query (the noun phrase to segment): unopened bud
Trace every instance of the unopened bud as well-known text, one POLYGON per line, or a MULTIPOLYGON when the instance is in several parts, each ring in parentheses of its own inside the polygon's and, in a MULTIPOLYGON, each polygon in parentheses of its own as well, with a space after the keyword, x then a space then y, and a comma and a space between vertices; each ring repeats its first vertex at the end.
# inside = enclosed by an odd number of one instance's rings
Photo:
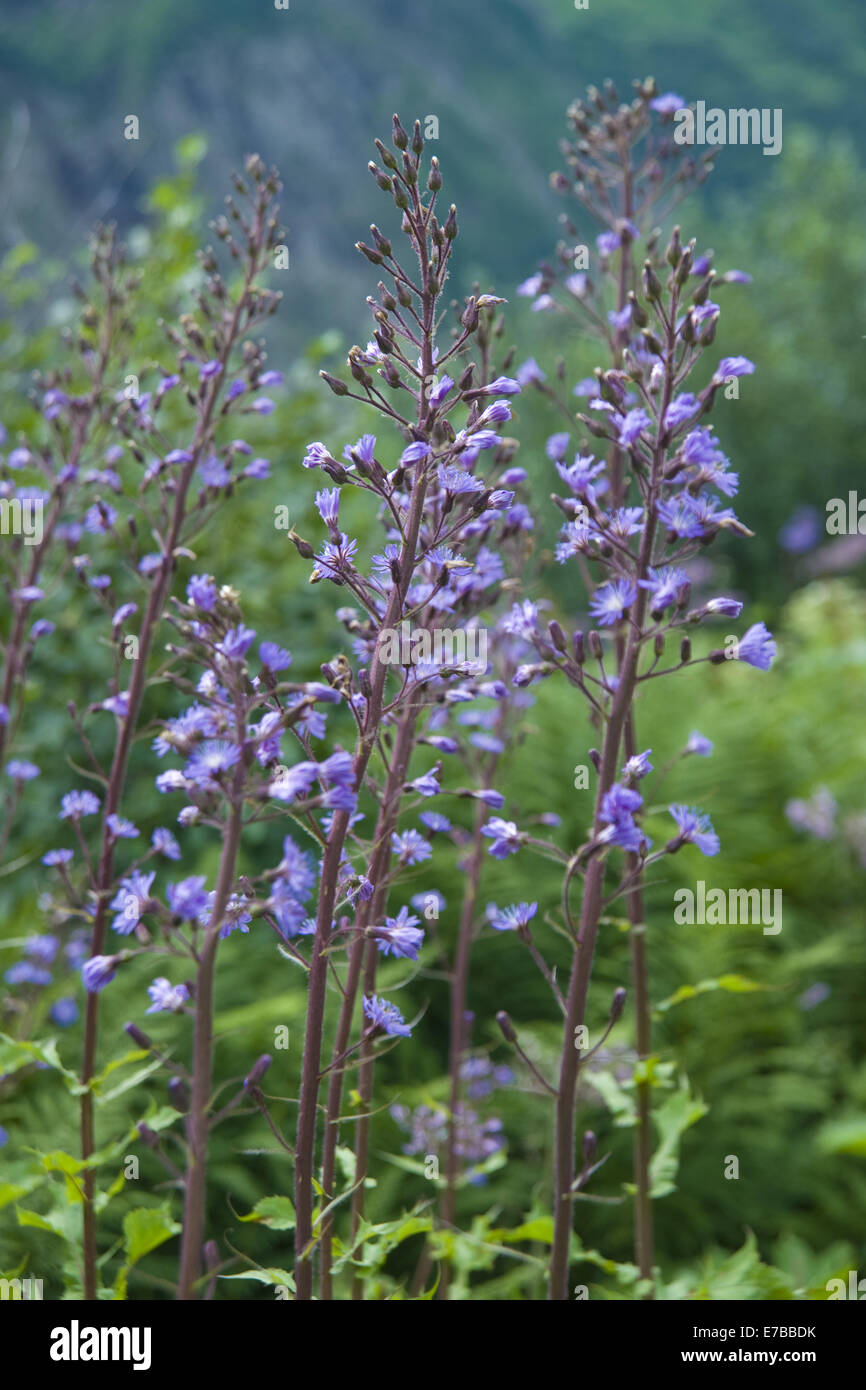
POLYGON ((273 1058, 268 1054, 262 1054, 258 1059, 245 1079, 243 1083, 245 1088, 257 1086, 264 1076, 271 1064, 273 1058))
POLYGON ((125 1030, 129 1037, 135 1042, 137 1046, 147 1051, 151 1051, 153 1046, 152 1040, 140 1029, 134 1023, 130 1022, 125 1025, 125 1030))
POLYGON ((563 631, 559 623, 555 620, 551 620, 548 625, 548 630, 551 641, 556 649, 564 654, 567 650, 567 640, 563 631))
POLYGON ((338 378, 324 371, 320 371, 319 375, 326 383, 334 394, 338 396, 344 396, 348 394, 349 390, 348 385, 338 378))
POLYGON ((178 1077, 172 1077, 168 1084, 168 1092, 171 1105, 181 1114, 186 1114, 189 1109, 190 1099, 187 1085, 178 1077))
POLYGON ((496 1015, 496 1020, 506 1041, 513 1044, 517 1042, 517 1035, 509 1015, 506 1011, 499 1011, 496 1015))

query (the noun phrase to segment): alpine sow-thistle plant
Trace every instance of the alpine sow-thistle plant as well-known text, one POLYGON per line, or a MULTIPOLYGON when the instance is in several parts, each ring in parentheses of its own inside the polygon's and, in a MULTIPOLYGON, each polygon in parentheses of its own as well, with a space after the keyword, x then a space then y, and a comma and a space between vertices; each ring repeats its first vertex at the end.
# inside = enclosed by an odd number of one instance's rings
MULTIPOLYGON (((49 1048, 24 1042, 28 1005, 15 1006, 18 1048, 61 1074, 80 1108, 81 1160, 63 1170, 79 1190, 83 1230, 68 1280, 89 1300, 105 1294, 99 1216, 117 1189, 99 1190, 98 1169, 130 1142, 97 1134, 95 1101, 118 1059, 101 1071, 100 1000, 131 961, 147 958, 153 977, 127 1033, 170 1102, 138 1123, 136 1139, 157 1158, 183 1202, 181 1225, 168 1210, 157 1242, 180 1233, 177 1298, 210 1297, 236 1257, 208 1226, 208 1170, 216 1126, 256 1115, 293 1165, 293 1192, 275 1198, 295 1251, 277 1262, 296 1299, 381 1296, 366 1209, 377 1060, 415 1027, 379 981, 382 960, 404 961, 419 1019, 426 1001, 417 983, 440 972, 450 991, 447 1098, 441 1107, 392 1105, 410 1155, 443 1154, 437 1201, 418 1204, 411 1231, 425 1237, 409 1296, 424 1296, 434 1265, 440 1297, 461 1296, 468 1276, 450 1243, 460 1229, 460 1192, 505 1145, 502 1123, 477 1105, 514 1076, 473 1046, 469 996, 474 938, 484 926, 521 937, 564 1018, 559 1076, 545 1077, 503 1011, 498 1025, 555 1109, 550 1298, 566 1299, 575 1202, 601 1166, 591 1131, 575 1159, 578 1081, 626 1009, 626 988, 616 989, 602 1038, 582 1051, 594 955, 604 913, 622 897, 630 920, 636 1041, 635 1242, 641 1294, 652 1293, 652 1042, 643 882, 647 867, 688 846, 716 855, 720 843, 705 812, 671 803, 672 830, 655 849, 643 823, 652 751, 637 734, 635 707, 643 683, 731 657, 766 670, 776 647, 762 623, 703 657, 692 653, 692 633, 708 620, 740 617, 739 600, 693 595, 687 562, 723 530, 750 534, 728 505, 738 483, 706 418, 722 390, 754 369, 742 356, 703 364, 718 327, 717 287, 748 276, 717 273, 676 228, 666 243, 656 225, 707 168, 671 141, 672 114, 684 103, 645 82, 625 107, 610 86, 569 111, 576 140, 563 146, 570 172, 553 177, 601 222, 592 270, 568 218, 556 259, 519 287, 538 309, 601 340, 606 364, 574 389, 588 404, 579 414, 532 358, 513 371, 514 350, 498 359, 502 298, 475 292, 459 303, 447 293, 458 218, 442 201, 440 164, 398 120, 369 171, 398 214, 400 240, 375 225, 358 249, 381 277, 369 300, 374 336, 348 353, 348 380, 322 372, 334 396, 375 412, 381 427, 336 451, 316 440, 293 463, 317 479, 318 542, 291 531, 289 580, 305 565, 317 599, 335 590, 334 649, 315 668, 297 672, 284 631, 254 632, 230 575, 209 575, 194 548, 239 490, 267 477, 271 467, 240 434, 239 416, 270 416, 281 379, 252 332, 276 310, 279 297, 262 283, 282 236, 277 220, 278 176, 253 155, 214 231, 234 273, 207 247, 195 310, 166 331, 171 363, 136 364, 147 389, 125 390, 135 283, 111 234, 96 238, 93 293, 79 339, 84 387, 59 374, 42 382, 46 441, 18 441, 2 461, 2 498, 39 501, 45 523, 38 543, 3 550, 7 593, 0 751, 12 789, 0 838, 5 851, 17 805, 40 770, 28 753, 23 679, 36 642, 50 638, 53 624, 30 611, 68 571, 104 615, 111 670, 86 712, 70 706, 84 781, 61 798, 62 842, 46 846, 48 932, 31 938, 6 982, 34 994, 52 981, 52 967, 80 968, 85 1001, 78 1077, 49 1048), (221 943, 239 931, 253 952, 306 983, 303 1052, 294 1139, 262 1086, 273 1058, 251 1053, 243 1080, 222 1077, 215 1061, 215 991, 221 943), (539 683, 558 672, 582 696, 597 734, 595 805, 583 844, 567 851, 548 837, 558 819, 538 806, 507 819, 505 755, 539 683), (555 557, 583 586, 593 627, 541 623, 545 578, 528 569, 533 527, 508 426, 516 397, 533 386, 568 424, 546 443, 564 495, 553 499, 565 519, 555 557), (561 926, 574 951, 564 989, 533 935, 536 901, 499 906, 498 865, 521 850, 562 868, 561 926), (457 848, 463 883, 453 946, 436 928, 445 901, 433 877, 437 847, 457 848), (138 824, 135 783, 144 763, 178 828, 138 824), (213 836, 215 876, 190 870, 192 828, 213 836), (158 1012, 176 1016, 176 1047, 157 1045, 141 1025, 158 1012), (344 517, 366 503, 375 541, 355 539, 344 517), (469 829, 451 821, 448 798, 473 803, 469 829), (107 761, 93 727, 108 716, 113 732, 107 761), (22 468, 44 480, 15 485, 22 468), (268 844, 269 868, 250 849, 268 844), (184 1136, 166 1141, 178 1117, 184 1136)), ((78 1008, 71 992, 51 1012, 60 1027, 74 1027, 78 1008)), ((112 1296, 125 1298, 131 1257, 117 1270, 112 1296)))
MULTIPOLYGON (((598 626, 567 635, 556 620, 541 629, 537 603, 515 604, 512 626, 537 652, 533 681, 560 671, 587 703, 601 746, 588 754, 597 774, 594 814, 585 841, 565 858, 561 914, 575 950, 566 994, 556 994, 564 1015, 563 1045, 555 1095, 554 1226, 549 1288, 551 1299, 566 1299, 574 1199, 595 1171, 596 1138, 588 1131, 580 1171, 575 1160, 576 1101, 590 981, 602 917, 612 903, 624 897, 631 930, 632 980, 637 1048, 635 1151, 635 1261, 648 1296, 653 1282, 651 1138, 652 1051, 647 942, 642 886, 646 868, 689 845, 714 856, 721 846, 707 814, 685 804, 670 805, 671 836, 656 850, 641 823, 653 749, 640 747, 634 710, 642 685, 702 663, 737 659, 765 671, 775 655, 775 643, 762 622, 753 624, 739 640, 701 657, 692 654, 692 633, 709 620, 739 617, 743 603, 721 595, 694 600, 686 563, 724 531, 751 535, 725 502, 737 493, 738 479, 706 419, 721 389, 755 370, 746 357, 730 356, 714 361, 709 375, 702 364, 713 344, 721 311, 712 294, 724 284, 749 279, 739 271, 719 275, 677 227, 665 246, 657 224, 695 181, 705 178, 711 162, 685 157, 671 138, 673 113, 686 105, 675 93, 659 95, 652 80, 637 84, 633 103, 621 104, 612 83, 571 106, 569 116, 576 140, 562 142, 569 172, 552 175, 554 189, 573 193, 603 228, 595 239, 597 272, 573 269, 585 261, 575 225, 567 217, 555 268, 546 264, 519 288, 541 312, 557 313, 602 340, 609 364, 573 389, 588 405, 576 416, 532 359, 518 370, 518 379, 536 384, 572 427, 548 438, 547 450, 567 495, 552 497, 565 519, 555 559, 574 570, 589 591, 588 614, 598 626), (588 433, 572 454, 572 429, 577 423, 588 433), (580 908, 574 905, 574 885, 581 887, 580 908)), ((537 904, 522 904, 496 925, 526 932, 537 904)), ((490 848, 493 854, 516 853, 524 837, 512 824, 490 848)), ((614 995, 606 1033, 587 1056, 598 1048, 624 1010, 625 990, 614 995)), ((511 1019, 501 1020, 506 1037, 517 1038, 511 1019)))

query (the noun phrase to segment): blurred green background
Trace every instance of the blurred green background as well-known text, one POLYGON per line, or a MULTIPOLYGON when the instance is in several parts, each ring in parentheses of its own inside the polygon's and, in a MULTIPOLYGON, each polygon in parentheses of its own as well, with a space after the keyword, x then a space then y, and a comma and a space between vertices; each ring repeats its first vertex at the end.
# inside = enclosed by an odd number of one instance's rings
MULTIPOLYGON (((74 312, 68 286, 93 221, 115 219, 145 273, 136 346, 143 367, 162 352, 155 320, 183 309, 197 273, 194 255, 244 153, 254 148, 281 170, 292 263, 269 342, 271 361, 288 375, 276 412, 249 439, 273 461, 272 480, 231 503, 231 520, 203 538, 199 565, 241 589, 250 625, 293 649, 296 670, 310 674, 344 642, 329 593, 306 587, 306 568, 272 523, 274 504, 286 503, 301 534, 318 527, 301 452, 314 437, 338 446, 371 425, 320 386, 318 368, 339 372, 349 344, 367 341, 373 273, 352 248, 373 219, 394 231, 393 210, 365 172, 374 136, 387 137, 391 115, 439 117, 438 157, 460 218, 455 295, 477 282, 509 299, 505 340, 552 371, 561 354, 571 382, 595 366, 596 352, 514 298, 515 287, 554 246, 563 205, 547 188, 568 103, 590 83, 655 74, 661 87, 710 104, 783 108, 784 150, 774 159, 751 147, 723 150, 711 182, 677 214, 685 234, 755 279, 725 292, 718 354, 743 353, 758 364, 737 402, 720 403, 713 420, 741 483, 737 512, 757 534, 711 551, 707 587, 748 600, 748 620, 766 619, 780 642, 773 672, 708 667, 648 688, 638 710, 639 741, 662 767, 696 728, 716 743, 712 759, 689 759, 668 776, 664 796, 709 810, 723 846, 717 861, 684 850, 648 891, 652 996, 660 1003, 685 986, 738 974, 761 988, 743 993, 712 989, 658 1014, 656 1050, 677 1063, 708 1112, 684 1133, 677 1191, 656 1203, 658 1259, 674 1297, 784 1297, 866 1264, 866 1034, 863 1001, 865 848, 853 818, 866 812, 863 706, 866 640, 862 537, 832 543, 822 531, 826 501, 859 486, 866 412, 861 384, 866 338, 862 90, 866 37, 858 5, 706 0, 688 13, 668 0, 596 0, 579 13, 568 0, 441 0, 437 6, 293 0, 289 11, 209 0, 119 8, 105 1, 0 4, 0 150, 0 417, 11 435, 31 427, 30 372, 61 360, 60 333, 74 312), (785 926, 775 938, 747 928, 674 927, 671 893, 699 876, 714 886, 780 886, 785 926), (791 827, 784 806, 823 786, 839 803, 835 834, 823 841, 791 827), (801 555, 780 544, 780 531, 801 508, 813 508, 819 530, 801 555), (751 1233, 786 1283, 729 1260, 751 1233), (139 115, 141 140, 123 141, 125 115, 139 115), (740 1157, 739 1180, 723 1177, 730 1154, 740 1157)), ((17 959, 17 942, 40 926, 41 854, 55 842, 56 801, 75 781, 65 701, 85 705, 99 683, 102 624, 95 607, 70 588, 57 606, 58 630, 31 671, 22 755, 41 763, 44 776, 29 789, 9 854, 19 867, 0 876, 0 965, 17 959)), ((62 1183, 37 1179, 31 1147, 76 1153, 75 1110, 49 1067, 0 1086, 0 1121, 11 1137, 0 1153, 0 1269, 44 1272, 46 1296, 59 1297, 64 1266, 62 1183), (19 1224, 23 1205, 48 1225, 19 1224)), ((264 930, 224 943, 218 985, 218 1076, 239 1079, 284 1023, 292 1040, 267 1077, 275 1116, 292 1134, 304 1001, 295 970, 281 962, 264 930)), ((572 787, 593 735, 566 689, 546 683, 497 780, 514 819, 548 810, 562 817, 561 844, 578 844, 590 814, 588 794, 572 787)), ((515 1064, 517 1082, 479 1105, 505 1122, 507 1162, 461 1194, 461 1222, 510 1226, 549 1206, 550 1107, 515 1064)), ((215 1137, 209 1227, 264 1264, 288 1266, 291 1236, 237 1223, 262 1195, 290 1191, 291 1166, 256 1118, 228 1120, 215 1137)), ((481 932, 470 991, 475 1045, 511 1065, 493 1016, 507 1008, 541 1068, 554 1068, 559 1028, 544 987, 514 938, 481 932)), ((378 1071, 378 1103, 444 1100, 448 989, 433 945, 399 1005, 427 1010, 412 1039, 391 1052, 378 1071)), ((560 425, 538 396, 516 401, 514 428, 536 505, 538 556, 548 557, 558 526, 543 440, 560 425)), ((486 871, 481 901, 539 900, 539 924, 558 904, 559 882, 524 853, 486 871)), ((611 1157, 591 1190, 618 1197, 630 1175, 631 1133, 591 1089, 583 1116, 611 1157)), ((630 1259, 630 1203, 579 1206, 583 1244, 621 1262, 630 1259)), ((6 1031, 57 1040, 65 1064, 77 1066, 78 1029, 58 1030, 45 1015, 53 999, 77 988, 61 978, 29 1008, 7 1007, 6 1031)), ((138 962, 104 994, 103 1059, 108 1061, 126 1018, 141 1022, 149 967, 138 962)), ((470 1297, 541 1297, 535 1267, 502 1257, 465 1279, 470 1297)), ((591 1023, 603 1024, 611 989, 628 982, 628 939, 614 917, 603 929, 591 1023)), ((379 1159, 369 1212, 383 1221, 430 1193, 429 1182, 379 1159)), ((105 1140, 166 1101, 159 1074, 99 1110, 105 1140)), ((412 891, 437 887, 447 899, 438 932, 452 946, 462 877, 441 855, 412 891)), ((145 746, 134 763, 136 821, 144 828, 165 822, 145 746)), ((131 1275, 130 1297, 153 1297, 172 1274, 174 1245, 165 1245, 131 1275)), ((582 611, 565 570, 546 568, 561 620, 574 625, 582 611)), ((404 1138, 385 1110, 374 1125, 373 1150, 398 1156, 404 1138)), ((145 1151, 137 1202, 157 1205, 164 1173, 145 1151)), ((189 834, 199 873, 213 873, 216 849, 204 831, 189 834)), ((157 1015, 151 1033, 184 1053, 183 1024, 157 1015)), ((105 1209, 105 1231, 118 1236, 132 1199, 124 1191, 105 1209)), ((264 835, 246 849, 254 868, 276 863, 276 839, 264 835)), ((592 1295, 617 1296, 614 1277, 583 1266, 592 1295)), ((550 961, 567 962, 557 935, 538 925, 550 961)), ((257 1284, 223 1285, 219 1297, 257 1296, 257 1284)), ((395 1256, 394 1273, 411 1272, 416 1246, 395 1256)), ((386 988, 408 977, 394 964, 382 973, 386 988)), ((614 1036, 628 1048, 629 1016, 614 1036)), ((663 836, 664 814, 647 827, 663 836)))

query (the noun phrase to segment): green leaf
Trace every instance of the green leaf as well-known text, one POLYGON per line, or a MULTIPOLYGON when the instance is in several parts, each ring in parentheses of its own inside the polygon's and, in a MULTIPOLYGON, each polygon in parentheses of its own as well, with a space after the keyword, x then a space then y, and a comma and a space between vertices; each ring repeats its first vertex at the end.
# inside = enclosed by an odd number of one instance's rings
POLYGON ((40 1062, 61 1074, 67 1087, 72 1094, 81 1094, 81 1087, 77 1076, 63 1065, 58 1055, 55 1039, 48 1039, 42 1042, 17 1041, 0 1032, 0 1074, 8 1075, 34 1062, 40 1062))
POLYGON ((552 1245, 553 1241, 553 1218, 548 1216, 541 1216, 512 1229, 502 1228, 495 1229, 490 1231, 490 1239, 505 1244, 511 1244, 527 1241, 539 1242, 552 1245))
POLYGON ((822 1127, 817 1137, 817 1143, 820 1150, 827 1154, 845 1154, 857 1156, 866 1156, 866 1117, 856 1116, 828 1123, 822 1127))
POLYGON ((219 1278, 229 1280, 245 1280, 258 1282, 270 1286, 284 1286, 294 1292, 295 1286, 293 1275, 287 1271, 279 1268, 271 1268, 269 1269, 253 1269, 235 1274, 218 1276, 219 1278))
POLYGON ((290 1230, 295 1228, 295 1214, 293 1204, 287 1196, 270 1196, 261 1199, 256 1205, 251 1213, 240 1218, 244 1222, 257 1222, 275 1230, 290 1230))
POLYGON ((181 1231, 181 1225, 172 1219, 168 1204, 155 1208, 140 1208, 127 1213, 123 1221, 124 1239, 124 1248, 128 1267, 132 1266, 147 1254, 181 1231))
POLYGON ((708 1106, 701 1100, 690 1094, 686 1079, 682 1077, 679 1089, 665 1099, 664 1103, 654 1111, 654 1121, 662 1139, 650 1162, 651 1196, 655 1198, 667 1195, 675 1190, 675 1179, 679 1164, 679 1148, 682 1135, 708 1112, 708 1106))
POLYGON ((744 976, 737 974, 726 974, 717 978, 704 980, 694 985, 683 985, 672 995, 655 1006, 655 1012, 660 1015, 676 1005, 705 993, 720 990, 732 993, 747 993, 766 989, 766 987, 744 976))

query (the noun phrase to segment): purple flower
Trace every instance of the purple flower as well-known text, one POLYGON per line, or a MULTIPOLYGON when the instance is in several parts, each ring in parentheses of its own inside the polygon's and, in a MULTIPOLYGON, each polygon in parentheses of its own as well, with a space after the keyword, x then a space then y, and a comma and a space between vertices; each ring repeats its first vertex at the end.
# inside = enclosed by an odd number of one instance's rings
POLYGON ((100 991, 115 978, 118 956, 96 955, 87 960, 81 968, 82 981, 87 992, 96 993, 100 991))
POLYGON ((150 896, 151 887, 155 877, 155 872, 145 874, 137 870, 121 880, 119 890, 110 904, 110 909, 117 914, 112 923, 112 929, 123 935, 128 935, 135 929, 147 907, 150 896))
POLYGON ((427 828, 433 832, 445 833, 451 829, 451 823, 447 817, 439 812, 435 811, 424 811, 419 813, 419 819, 427 828))
POLYGON ((607 827, 601 834, 600 838, 603 843, 616 846, 633 853, 639 852, 648 842, 647 838, 634 820, 634 812, 642 806, 643 799, 639 792, 615 783, 603 797, 601 807, 601 819, 605 822, 607 827))
POLYGON ((194 456, 190 451, 182 449, 174 449, 165 456, 165 462, 170 465, 179 464, 186 464, 192 462, 194 456))
POLYGON ((170 860, 177 861, 181 859, 181 852, 177 840, 167 828, 159 827, 154 830, 151 841, 154 850, 170 860))
POLYGON ((564 432, 557 433, 549 437, 545 446, 545 452, 550 459, 555 462, 561 462, 564 458, 570 442, 570 434, 564 432))
POLYGON ((651 108, 664 116, 668 116, 686 108, 687 104, 684 99, 674 92, 667 92, 652 99, 649 104, 651 108))
POLYGON ((500 809, 504 806, 505 800, 504 795, 494 789, 480 789, 469 792, 469 795, 474 799, 482 802, 493 809, 500 809))
POLYGON ((653 770, 653 764, 648 760, 652 749, 648 749, 643 752, 636 754, 628 759, 622 768, 622 777, 624 781, 639 780, 653 770))
POLYGON ((392 850, 405 865, 412 865, 425 861, 432 856, 432 848, 426 839, 417 831, 413 829, 409 829, 401 833, 393 832, 391 839, 392 850))
POLYGON ((426 441, 415 441, 406 447, 401 456, 399 461, 400 467, 406 467, 425 458, 432 452, 431 447, 426 441))
POLYGON ((37 987, 45 987, 51 983, 51 975, 49 970, 25 960, 16 963, 5 972, 4 979, 10 985, 14 986, 24 984, 31 984, 37 987))
POLYGON ((500 817, 492 817, 482 829, 481 833, 485 836, 492 839, 493 843, 489 847, 489 854, 498 859, 503 859, 519 850, 522 842, 522 836, 515 823, 506 821, 500 817))
POLYGON ((618 443, 624 447, 630 447, 650 425, 650 418, 644 409, 636 408, 627 412, 619 426, 618 443))
POLYGON ((813 548, 819 541, 821 534, 821 524, 819 515, 815 508, 808 506, 797 508, 779 532, 778 537, 780 546, 789 553, 802 554, 813 548))
POLYGON ((698 403, 693 393, 680 393, 667 409, 664 422, 666 429, 673 430, 677 428, 692 416, 698 408, 698 403))
POLYGON ((206 486, 215 487, 221 487, 227 485, 231 478, 231 473, 225 462, 216 455, 210 455, 207 459, 201 462, 196 471, 206 486))
POLYGON ((259 648, 259 657, 262 663, 269 671, 276 672, 287 669, 291 664, 292 659, 290 653, 272 642, 262 642, 259 648))
POLYGON ((136 826, 130 821, 115 814, 111 814, 106 818, 106 823, 112 837, 116 839, 130 839, 138 837, 140 832, 136 826))
POLYGON ((651 613, 654 617, 663 613, 665 609, 676 602, 681 591, 689 587, 689 578, 685 571, 670 566, 659 568, 648 568, 649 579, 638 581, 639 586, 648 589, 652 596, 650 606, 651 613))
POLYGON ((720 362, 714 376, 713 381, 718 384, 730 377, 737 377, 754 373, 755 367, 751 361, 743 356, 724 357, 720 362))
POLYGON ((59 940, 56 936, 48 934, 31 936, 25 943, 25 951, 27 956, 43 965, 48 966, 52 964, 56 956, 59 946, 59 940))
POLYGON ((495 379, 485 387, 486 393, 490 395, 510 395, 519 394, 521 390, 521 384, 519 380, 505 376, 500 376, 495 379))
POLYGON ((517 294, 523 297, 534 298, 540 291, 544 282, 544 277, 539 271, 522 282, 517 286, 517 294))
POLYGON ((74 998, 64 997, 55 1001, 50 1010, 50 1018, 61 1027, 68 1027, 77 1022, 79 1015, 78 1006, 74 998))
POLYGON ((697 517, 689 497, 679 497, 668 501, 659 501, 657 509, 659 519, 673 537, 681 539, 699 538, 705 534, 705 528, 697 517))
POLYGON ((411 1031, 404 1021, 402 1015, 396 1006, 375 995, 363 997, 363 1010, 371 1025, 371 1031, 381 1030, 391 1036, 398 1036, 407 1037, 411 1036, 411 1031))
POLYGON ((594 594, 590 603, 590 611, 602 626, 610 626, 621 619, 626 609, 633 604, 637 596, 637 588, 630 580, 618 579, 600 587, 594 594))
POLYGON ((695 808, 682 805, 672 805, 668 809, 679 829, 679 834, 674 841, 670 842, 671 853, 685 843, 693 843, 705 856, 714 856, 719 852, 720 846, 719 838, 713 828, 708 816, 702 814, 695 808))
POLYGON ((632 312, 632 308, 631 304, 627 304, 621 311, 612 310, 608 312, 608 320, 613 327, 618 330, 626 330, 631 320, 632 312))
POLYGON ((719 597, 709 600, 704 606, 704 611, 708 614, 719 615, 731 617, 738 617, 743 607, 742 602, 726 597, 719 597))
POLYGON ((762 621, 750 627, 737 644, 737 658, 758 669, 766 671, 770 669, 777 652, 776 642, 762 621))
POLYGON ((352 455, 357 455, 363 463, 372 464, 374 460, 376 441, 376 436, 364 433, 354 446, 346 446, 344 456, 352 463, 352 455))
POLYGON ((166 977, 156 977, 148 988, 147 992, 153 1002, 145 1011, 146 1015, 162 1011, 179 1012, 190 996, 187 985, 181 984, 173 987, 166 977))
POLYGON ((509 613, 502 618, 500 625, 503 631, 511 635, 520 637, 529 642, 537 632, 538 610, 536 605, 527 599, 519 603, 515 603, 509 613))
POLYGON ((202 364, 199 375, 201 381, 211 380, 223 372, 223 365, 217 360, 212 360, 202 364))
POLYGON ((711 756, 714 746, 711 741, 694 729, 690 734, 685 751, 688 754, 693 754, 704 757, 711 756))
POLYGON ((81 790, 74 790, 64 795, 61 802, 61 811, 58 818, 76 820, 84 816, 96 814, 101 806, 99 800, 91 791, 81 790))
POLYGON ((507 931, 525 928, 537 912, 537 903, 531 903, 521 902, 521 903, 500 909, 494 904, 488 904, 486 916, 491 926, 498 931, 507 931))
POLYGON ((117 521, 117 511, 107 503, 100 501, 91 506, 87 511, 84 518, 84 529, 91 534, 98 534, 109 531, 117 521))
POLYGON ((317 441, 306 445, 306 453, 302 462, 304 468, 316 468, 322 465, 323 463, 332 461, 330 453, 323 443, 317 441))
POLYGON ((454 386, 454 381, 449 375, 444 374, 442 378, 434 384, 429 394, 429 402, 431 406, 437 407, 443 402, 454 386))
POLYGON ((216 648, 227 660, 236 661, 240 660, 245 656, 256 636, 254 630, 239 626, 230 630, 216 648))
POLYGON ((309 792, 317 777, 318 767, 316 763, 309 761, 305 761, 295 765, 286 772, 282 773, 271 782, 268 790, 271 797, 284 802, 293 801, 299 794, 309 792))
POLYGON ((6 770, 8 777, 17 782, 23 782, 35 779, 40 775, 40 768, 29 761, 13 759, 9 761, 6 770))
POLYGON ((60 848, 48 851, 42 858, 42 863, 49 867, 53 867, 68 863, 73 859, 74 855, 71 849, 60 848))
POLYGON ((463 468, 455 465, 444 466, 440 465, 437 471, 437 475, 440 487, 453 496, 464 494, 484 492, 484 483, 463 468))
POLYGON ((217 590, 214 580, 209 576, 194 575, 190 579, 187 586, 187 597, 190 603, 206 612, 212 612, 217 600, 217 590))
POLYGON ((420 795, 424 797, 429 797, 439 795, 442 789, 437 779, 435 772, 431 771, 413 780, 411 784, 412 788, 420 795))
POLYGON ((417 961, 420 948, 423 944, 424 934, 423 930, 418 928, 419 918, 410 914, 407 906, 402 906, 396 917, 386 917, 384 926, 375 932, 378 949, 382 954, 402 957, 417 961))
POLYGON ((184 775, 187 780, 202 789, 213 790, 220 775, 232 769, 237 763, 240 757, 239 747, 224 740, 207 740, 195 750, 184 768, 184 775))
POLYGON ((208 907, 208 895, 204 888, 205 876, 194 876, 168 886, 168 901, 174 915, 193 923, 208 907))

